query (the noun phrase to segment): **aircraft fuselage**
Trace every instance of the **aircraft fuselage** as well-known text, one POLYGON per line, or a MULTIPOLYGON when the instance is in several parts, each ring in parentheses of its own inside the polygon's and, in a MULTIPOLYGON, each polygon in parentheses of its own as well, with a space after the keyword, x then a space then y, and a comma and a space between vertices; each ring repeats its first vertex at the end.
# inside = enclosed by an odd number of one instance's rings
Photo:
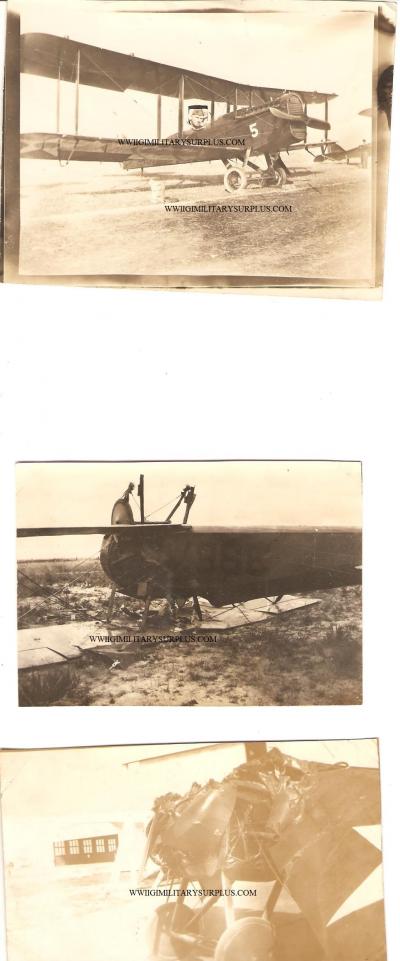
MULTIPOLYGON (((130 155, 123 165, 128 169, 184 163, 201 162, 215 160, 243 159, 248 150, 253 157, 266 154, 276 154, 293 144, 304 141, 306 128, 304 122, 291 122, 273 116, 267 106, 254 109, 248 108, 227 113, 200 129, 186 128, 181 135, 176 132, 158 141, 149 139, 136 138, 125 145, 130 148, 130 155)), ((301 99, 298 96, 299 110, 303 110, 301 99)))
POLYGON ((102 567, 121 593, 133 597, 187 597, 198 595, 207 599, 216 606, 260 597, 322 589, 361 583, 361 532, 355 529, 315 528, 204 528, 181 525, 167 525, 135 524, 131 532, 111 533, 104 537, 100 555, 102 567))

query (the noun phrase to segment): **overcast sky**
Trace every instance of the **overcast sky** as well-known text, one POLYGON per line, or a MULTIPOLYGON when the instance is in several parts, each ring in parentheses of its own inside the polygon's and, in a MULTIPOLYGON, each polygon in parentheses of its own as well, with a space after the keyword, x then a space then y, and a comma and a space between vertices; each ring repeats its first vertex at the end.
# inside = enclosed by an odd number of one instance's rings
MULTIPOLYGON (((370 137, 370 119, 357 116, 359 111, 371 105, 373 33, 373 15, 350 11, 332 14, 333 4, 316 5, 305 13, 174 13, 109 13, 110 6, 97 3, 43 3, 36 0, 20 0, 22 32, 40 31, 59 35, 142 57, 250 84, 337 93, 339 97, 330 104, 330 117, 335 135, 345 147, 370 137)), ((82 86, 80 100, 81 119, 79 131, 90 135, 140 137, 155 136, 155 96, 129 90, 121 94, 82 86)), ((22 131, 54 132, 55 128, 56 83, 52 80, 24 75, 22 79, 21 126, 22 131)), ((63 83, 61 132, 73 133, 74 85, 63 83)), ((177 131, 177 101, 164 97, 163 108, 163 136, 177 131)), ((310 107, 310 113, 318 117, 323 116, 323 105, 310 107)), ((320 141, 321 132, 311 131, 312 139, 320 141)))
MULTIPOLYGON (((190 515, 192 525, 271 526, 361 526, 361 466, 359 462, 278 461, 230 462, 66 463, 18 464, 16 468, 17 527, 36 527, 94 525, 101 526, 110 523, 113 504, 132 481, 135 485, 134 500, 130 499, 135 519, 139 519, 136 489, 140 473, 145 475, 145 512, 155 521, 165 519, 172 505, 161 507, 177 497, 187 483, 196 487, 196 499, 190 515)), ((36 558, 92 556, 100 547, 101 535, 83 536, 24 538, 18 540, 18 559, 36 558)), ((182 506, 173 519, 180 522, 183 516, 182 506)))

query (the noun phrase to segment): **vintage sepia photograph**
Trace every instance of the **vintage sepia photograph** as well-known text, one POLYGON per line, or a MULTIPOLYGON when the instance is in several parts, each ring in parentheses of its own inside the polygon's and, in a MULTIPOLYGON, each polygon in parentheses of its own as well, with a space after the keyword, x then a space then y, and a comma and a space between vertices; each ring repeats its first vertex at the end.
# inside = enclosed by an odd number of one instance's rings
POLYGON ((84 705, 170 705, 183 706, 357 704, 362 702, 361 571, 362 559, 362 473, 360 461, 258 461, 41 462, 17 464, 18 666, 20 706, 84 705))
POLYGON ((381 961, 386 961, 382 873, 379 757, 376 739, 354 740, 141 745, 3 751, 1 755, 1 791, 8 961, 71 961, 72 956, 91 961, 118 961, 126 957, 141 961, 381 961))
POLYGON ((9 0, 5 94, 5 280, 23 282, 130 285, 149 287, 219 287, 321 289, 327 296, 338 287, 355 296, 371 296, 382 287, 396 4, 363 0, 299 0, 190 2, 106 0, 9 0))

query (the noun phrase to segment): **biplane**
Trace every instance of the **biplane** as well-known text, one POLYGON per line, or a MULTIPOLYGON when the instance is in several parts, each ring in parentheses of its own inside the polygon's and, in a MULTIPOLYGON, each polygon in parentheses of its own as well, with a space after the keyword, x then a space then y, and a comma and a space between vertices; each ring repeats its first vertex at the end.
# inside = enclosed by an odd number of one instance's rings
POLYGON ((363 169, 367 168, 372 149, 371 145, 364 141, 362 143, 349 149, 344 148, 338 143, 328 143, 325 145, 321 145, 321 153, 314 158, 314 162, 322 162, 326 160, 330 161, 339 162, 345 161, 348 165, 353 161, 357 161, 363 169))
POLYGON ((144 500, 144 476, 140 475, 138 489, 140 520, 135 520, 130 502, 134 486, 132 482, 114 504, 109 525, 97 526, 18 528, 18 537, 25 537, 103 534, 100 552, 101 565, 112 586, 108 615, 111 620, 116 592, 127 597, 140 600, 144 606, 143 626, 146 622, 152 600, 163 598, 169 602, 172 616, 176 615, 186 602, 192 600, 194 617, 201 622, 202 614, 199 597, 216 607, 235 605, 258 598, 274 598, 275 613, 283 612, 286 606, 278 607, 284 595, 361 584, 361 531, 355 528, 311 527, 212 527, 192 526, 187 523, 196 496, 194 487, 186 484, 163 523, 146 520, 144 500), (184 509, 183 523, 171 522, 182 505, 184 509))
POLYGON ((174 892, 154 912, 149 933, 151 961, 201 961, 211 958, 215 961, 334 961, 386 961, 383 900, 364 906, 359 896, 356 908, 342 913, 340 909, 381 862, 381 851, 356 829, 380 824, 379 770, 372 768, 350 767, 346 762, 326 763, 298 760, 260 742, 246 745, 247 760, 220 781, 211 780, 206 784, 195 783, 184 796, 171 792, 155 799, 143 859, 141 883, 155 890, 174 892), (236 898, 238 882, 243 892, 257 897, 236 898))
MULTIPOLYGON (((345 161, 348 165, 353 160, 358 161, 360 165, 363 169, 367 169, 369 160, 372 154, 372 144, 363 139, 361 143, 353 147, 347 148, 343 148, 338 142, 332 141, 328 141, 325 143, 321 143, 321 152, 314 157, 314 162, 322 162, 326 160, 337 162, 345 161)), ((374 112, 372 106, 359 111, 359 116, 363 116, 369 118, 373 117, 374 112)))
POLYGON ((321 146, 307 143, 308 128, 324 131, 326 142, 330 124, 328 118, 328 102, 337 94, 248 85, 94 46, 74 40, 43 33, 28 33, 21 36, 20 72, 56 80, 56 133, 21 133, 21 158, 58 160, 61 164, 73 161, 119 162, 126 169, 143 169, 161 166, 220 160, 225 165, 224 184, 228 193, 245 188, 250 176, 259 177, 262 183, 280 186, 286 182, 288 172, 279 152, 321 146), (156 95, 156 138, 132 140, 87 136, 79 133, 79 92, 81 84, 124 93, 129 89, 156 95), (75 132, 65 135, 60 133, 60 109, 61 85, 64 81, 75 84, 75 132), (178 108, 177 131, 162 138, 162 103, 164 97, 177 99, 178 108), (194 100, 198 115, 210 111, 209 120, 199 130, 198 123, 185 127, 185 104, 194 100), (324 118, 316 118, 308 114, 309 106, 324 104, 324 118), (266 169, 254 164, 254 157, 266 160, 266 169), (217 104, 225 104, 224 114, 216 117, 217 104))

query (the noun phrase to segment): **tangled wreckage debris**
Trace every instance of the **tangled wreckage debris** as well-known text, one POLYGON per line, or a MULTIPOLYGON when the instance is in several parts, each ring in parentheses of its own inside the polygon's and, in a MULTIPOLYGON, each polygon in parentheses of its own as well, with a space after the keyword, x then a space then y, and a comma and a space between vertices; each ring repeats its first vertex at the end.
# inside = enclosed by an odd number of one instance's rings
MULTIPOLYGON (((339 907, 381 861, 381 853, 353 829, 357 825, 379 823, 379 776, 376 770, 349 767, 346 763, 329 764, 295 760, 272 747, 264 756, 240 765, 221 781, 210 780, 203 786, 195 782, 185 796, 170 792, 154 800, 153 817, 148 826, 144 870, 149 859, 159 870, 144 876, 144 882, 154 890, 166 887, 171 897, 155 911, 151 931, 152 959, 161 960, 160 944, 168 944, 169 958, 213 957, 218 961, 235 961, 243 951, 257 961, 334 961, 346 961, 350 937, 353 958, 362 961, 368 918, 362 909, 344 919, 334 920, 339 907), (256 908, 235 898, 237 882, 252 900, 258 894, 256 908), (184 903, 188 890, 199 896, 199 907, 184 903), (240 916, 234 913, 239 903, 240 916)), ((375 904, 371 909, 369 936, 374 942, 376 961, 384 961, 380 949, 384 922, 375 904)))

